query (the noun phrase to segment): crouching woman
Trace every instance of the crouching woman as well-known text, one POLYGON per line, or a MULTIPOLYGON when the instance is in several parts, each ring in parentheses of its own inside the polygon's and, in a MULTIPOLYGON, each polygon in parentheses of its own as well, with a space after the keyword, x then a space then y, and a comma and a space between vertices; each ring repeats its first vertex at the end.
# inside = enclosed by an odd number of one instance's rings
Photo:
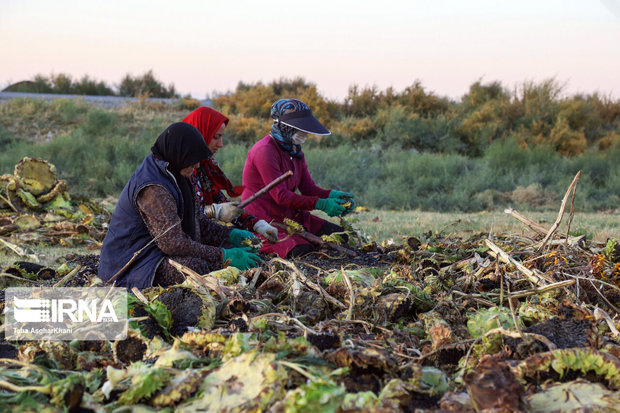
POLYGON ((121 287, 142 289, 154 285, 165 286, 183 282, 184 278, 167 260, 172 259, 201 274, 222 268, 225 261, 230 260, 231 264, 241 269, 252 268, 260 263, 260 258, 246 248, 221 249, 220 245, 229 240, 230 229, 207 218, 200 212, 189 179, 201 160, 212 156, 199 131, 187 123, 175 123, 170 126, 158 137, 149 154, 134 173, 122 191, 101 249, 98 274, 101 279, 121 287))

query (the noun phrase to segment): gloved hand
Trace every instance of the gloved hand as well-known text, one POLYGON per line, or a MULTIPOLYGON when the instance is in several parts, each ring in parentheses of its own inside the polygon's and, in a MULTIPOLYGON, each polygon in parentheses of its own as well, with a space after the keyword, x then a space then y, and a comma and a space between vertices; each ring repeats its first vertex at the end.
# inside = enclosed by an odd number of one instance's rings
POLYGON ((346 211, 341 215, 345 215, 352 211, 354 211, 356 207, 356 203, 354 199, 354 194, 335 190, 331 190, 329 194, 329 198, 337 200, 339 204, 343 205, 350 202, 350 205, 346 206, 345 205, 346 211))
POLYGON ((332 198, 321 198, 316 201, 315 209, 318 209, 326 213, 329 217, 339 216, 343 214, 347 210, 343 206, 339 204, 337 200, 332 198))
POLYGON ((207 217, 220 221, 227 222, 231 222, 245 212, 245 210, 237 207, 238 202, 228 202, 226 203, 214 204, 208 205, 204 208, 204 212, 207 217))
POLYGON ((253 230, 258 233, 264 237, 270 242, 274 243, 278 241, 278 234, 277 229, 269 224, 265 220, 260 220, 254 225, 253 230))
POLYGON ((336 190, 331 190, 328 197, 329 198, 346 199, 350 199, 354 198, 354 194, 346 192, 344 192, 336 190))
POLYGON ((246 270, 250 268, 257 267, 262 261, 258 255, 253 252, 251 248, 243 247, 244 248, 239 248, 223 249, 224 253, 224 262, 230 260, 230 265, 240 269, 241 270, 246 270))
POLYGON ((236 229, 232 229, 229 235, 229 242, 238 247, 243 247, 243 243, 242 245, 243 240, 247 239, 258 238, 254 234, 248 231, 243 230, 235 228, 236 229))

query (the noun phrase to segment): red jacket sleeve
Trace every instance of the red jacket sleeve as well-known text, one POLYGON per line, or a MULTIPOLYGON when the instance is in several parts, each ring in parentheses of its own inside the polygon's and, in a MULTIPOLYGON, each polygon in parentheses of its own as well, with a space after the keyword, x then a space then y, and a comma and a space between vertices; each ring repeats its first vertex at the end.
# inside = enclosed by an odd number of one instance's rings
POLYGON ((309 172, 304 155, 300 162, 300 171, 299 171, 301 175, 299 185, 298 187, 301 194, 315 196, 319 198, 326 198, 329 196, 330 190, 324 189, 316 185, 309 172))

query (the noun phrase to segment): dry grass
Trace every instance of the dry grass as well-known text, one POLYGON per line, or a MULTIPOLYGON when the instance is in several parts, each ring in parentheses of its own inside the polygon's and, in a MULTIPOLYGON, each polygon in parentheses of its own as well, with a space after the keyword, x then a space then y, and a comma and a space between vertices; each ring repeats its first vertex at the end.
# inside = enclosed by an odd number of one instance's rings
MULTIPOLYGON (((502 212, 456 213, 440 213, 416 211, 395 211, 373 210, 359 213, 354 216, 359 221, 354 225, 378 242, 392 238, 395 242, 399 242, 402 236, 419 236, 430 231, 434 233, 440 232, 446 235, 461 236, 465 237, 469 234, 483 232, 491 234, 504 233, 510 233, 527 235, 531 233, 527 227, 512 217, 502 212)), ((602 242, 611 237, 620 238, 620 210, 612 213, 575 213, 570 230, 572 234, 586 234, 588 240, 602 242)), ((556 210, 546 212, 524 212, 527 217, 548 227, 552 225, 557 215, 556 210)), ((560 227, 560 231, 565 231, 568 215, 565 215, 560 227)))

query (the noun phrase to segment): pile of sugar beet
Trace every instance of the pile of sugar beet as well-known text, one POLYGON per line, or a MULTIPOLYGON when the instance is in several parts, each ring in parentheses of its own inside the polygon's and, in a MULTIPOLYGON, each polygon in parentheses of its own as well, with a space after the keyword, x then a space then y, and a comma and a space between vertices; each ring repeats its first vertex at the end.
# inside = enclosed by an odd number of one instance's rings
MULTIPOLYGON (((620 246, 615 238, 599 244, 543 226, 514 211, 507 211, 529 228, 527 235, 477 234, 465 239, 431 232, 421 237, 402 237, 402 243, 370 243, 346 221, 349 243, 334 249, 335 236, 326 241, 320 250, 295 260, 264 256, 263 266, 242 272, 231 266, 209 274, 197 274, 177 264, 186 279, 182 285, 129 292, 129 330, 125 340, 0 342, 0 411, 85 411, 104 412, 139 411, 288 412, 611 412, 620 411, 620 346, 618 335, 620 296, 620 246)), ((24 258, 2 271, 1 286, 106 286, 96 277, 98 255, 73 256, 56 268, 42 267, 24 258)))

